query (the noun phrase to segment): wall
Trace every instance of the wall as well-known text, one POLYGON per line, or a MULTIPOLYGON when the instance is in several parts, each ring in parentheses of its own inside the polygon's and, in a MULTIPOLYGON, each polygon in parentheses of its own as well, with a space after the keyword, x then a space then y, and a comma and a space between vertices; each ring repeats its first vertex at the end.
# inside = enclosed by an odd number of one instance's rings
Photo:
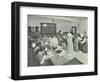
MULTIPOLYGON (((77 32, 80 32, 78 33, 82 32, 87 31, 87 26, 88 28, 87 23, 88 22, 86 18, 86 20, 82 19, 83 20, 79 20, 73 19, 76 21, 71 21, 67 20, 67 18, 66 16, 66 20, 60 19, 56 19, 52 17, 49 16, 49 18, 44 16, 44 17, 37 15, 28 15, 27 20, 28 18, 28 26, 33 26, 33 27, 37 26, 41 27, 40 23, 42 22, 47 23, 56 23, 57 31, 55 32, 59 32, 60 29, 62 32, 70 32, 72 27, 72 26, 76 26, 77 28, 77 32)), ((71 18, 70 17, 70 19, 71 19, 71 18)), ((39 30, 40 30, 40 29, 39 28, 39 30)))
MULTIPOLYGON (((1 9, 0 14, 0 82, 14 82, 14 81, 10 79, 11 65, 11 2, 15 1, 13 0, 1 0, 0 3, 0 11, 1 9)), ((100 27, 100 14, 99 16, 100 12, 100 0, 20 0, 21 1, 34 2, 49 3, 64 4, 80 5, 96 6, 98 6, 98 11, 99 9, 98 13, 99 17, 98 15, 98 24, 99 26, 97 27, 100 27)), ((98 76, 91 76, 75 77, 59 78, 47 79, 31 80, 25 80, 27 81, 23 80, 26 82, 100 82, 100 74, 98 76)), ((98 43, 99 41, 98 48, 100 49, 100 37, 98 37, 98 43)), ((99 49, 98 51, 98 58, 100 58, 100 51, 99 49)), ((98 60, 99 70, 100 68, 100 59, 98 60)), ((100 35, 100 28, 98 28, 98 35, 100 35)), ((24 82, 22 81, 17 81, 20 82, 24 82)), ((100 69, 99 71, 99 73, 100 73, 100 69)), ((15 0, 17 1, 19 0, 17 0, 15 0)))

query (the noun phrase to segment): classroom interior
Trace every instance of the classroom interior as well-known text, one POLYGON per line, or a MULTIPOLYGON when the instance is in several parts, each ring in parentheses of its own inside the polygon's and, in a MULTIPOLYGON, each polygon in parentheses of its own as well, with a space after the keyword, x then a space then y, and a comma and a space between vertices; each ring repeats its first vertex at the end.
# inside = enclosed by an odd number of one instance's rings
POLYGON ((27 31, 28 36, 27 40, 28 44, 28 55, 27 53, 28 58, 28 62, 27 64, 29 67, 34 66, 45 66, 62 65, 78 65, 87 64, 88 62, 88 18, 86 17, 82 17, 64 16, 58 16, 40 15, 28 15, 27 18, 27 25, 28 33, 27 31))

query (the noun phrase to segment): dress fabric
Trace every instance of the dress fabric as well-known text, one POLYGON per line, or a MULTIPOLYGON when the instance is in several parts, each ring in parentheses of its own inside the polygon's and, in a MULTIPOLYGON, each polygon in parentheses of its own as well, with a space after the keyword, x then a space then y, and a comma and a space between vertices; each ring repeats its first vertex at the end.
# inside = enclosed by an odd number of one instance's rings
POLYGON ((67 46, 68 53, 72 53, 73 51, 73 45, 72 38, 72 34, 70 33, 68 34, 67 43, 68 43, 67 46))

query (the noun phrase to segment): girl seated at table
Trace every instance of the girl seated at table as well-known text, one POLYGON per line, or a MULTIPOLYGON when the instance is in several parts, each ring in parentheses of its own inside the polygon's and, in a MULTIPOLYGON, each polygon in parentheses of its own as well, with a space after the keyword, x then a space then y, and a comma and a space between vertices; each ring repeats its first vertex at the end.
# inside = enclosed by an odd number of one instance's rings
POLYGON ((51 47, 50 46, 46 46, 45 49, 42 49, 42 47, 38 54, 38 57, 41 65, 43 65, 45 62, 45 60, 49 60, 52 56, 54 56, 52 52, 51 51, 51 47))

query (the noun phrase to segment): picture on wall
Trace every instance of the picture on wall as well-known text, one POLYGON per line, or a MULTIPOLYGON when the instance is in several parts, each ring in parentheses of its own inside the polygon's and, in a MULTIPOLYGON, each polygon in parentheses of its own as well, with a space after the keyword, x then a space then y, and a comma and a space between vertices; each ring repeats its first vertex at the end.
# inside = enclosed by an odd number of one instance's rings
POLYGON ((12 12, 11 13, 11 23, 12 35, 11 33, 12 40, 11 61, 11 78, 15 80, 35 79, 48 78, 66 77, 81 76, 93 75, 97 75, 98 71, 97 60, 98 62, 97 43, 98 45, 97 39, 98 35, 97 34, 97 23, 98 23, 97 19, 98 7, 94 6, 89 6, 71 5, 57 4, 41 3, 21 2, 12 2, 11 7, 12 12))

